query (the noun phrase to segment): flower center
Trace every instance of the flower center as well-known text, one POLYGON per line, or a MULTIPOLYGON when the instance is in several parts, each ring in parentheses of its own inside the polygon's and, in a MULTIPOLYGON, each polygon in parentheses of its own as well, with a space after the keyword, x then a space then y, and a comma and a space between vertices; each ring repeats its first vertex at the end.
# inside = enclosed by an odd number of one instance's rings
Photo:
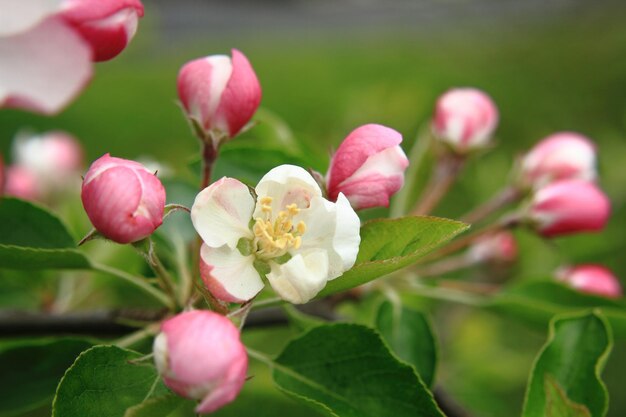
POLYGON ((286 254, 289 249, 298 249, 301 244, 301 236, 305 233, 306 229, 305 222, 301 221, 294 225, 293 219, 300 211, 296 204, 287 205, 284 210, 279 211, 273 220, 271 203, 273 198, 265 196, 260 199, 262 216, 255 219, 255 223, 252 229, 255 236, 254 242, 257 249, 255 254, 263 259, 272 259, 286 254))

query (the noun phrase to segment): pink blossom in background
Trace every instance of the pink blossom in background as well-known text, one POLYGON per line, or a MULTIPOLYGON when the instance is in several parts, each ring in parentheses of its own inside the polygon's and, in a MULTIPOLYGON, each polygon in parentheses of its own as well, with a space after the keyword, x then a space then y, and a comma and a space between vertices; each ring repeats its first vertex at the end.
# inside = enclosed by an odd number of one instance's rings
POLYGON ((592 181, 596 178, 596 148, 593 142, 584 136, 573 132, 560 132, 549 136, 536 144, 523 158, 521 169, 521 178, 523 183, 535 186, 540 186, 552 181, 567 179, 577 179, 592 181))
POLYGON ((505 231, 487 235, 479 239, 470 246, 468 254, 472 259, 478 262, 494 261, 497 262, 512 262, 517 258, 518 252, 518 246, 514 236, 511 232, 505 231))
POLYGON ((179 98, 188 117, 192 120, 204 131, 205 135, 211 134, 218 140, 235 137, 250 120, 260 104, 261 98, 261 88, 256 75, 248 60, 240 51, 232 49, 232 58, 225 55, 213 55, 191 61, 184 65, 179 72, 177 84, 179 98))
POLYGON ((402 138, 401 134, 394 130, 384 126, 375 124, 369 124, 357 128, 349 134, 332 157, 327 175, 327 186, 328 196, 331 201, 336 201, 339 193, 343 193, 348 199, 355 210, 376 207, 387 207, 391 196, 399 190, 404 183, 404 172, 410 163, 400 145, 402 138))
POLYGON ((529 217, 543 236, 552 237, 583 232, 594 232, 601 231, 607 223, 610 213, 610 202, 606 195, 594 184, 581 180, 562 180, 550 184, 538 190, 533 197, 530 209, 529 217))
POLYGON ((161 327, 161 332, 155 339, 153 348, 156 366, 166 385, 176 393, 185 397, 200 400, 200 404, 196 408, 197 413, 210 413, 233 401, 237 397, 245 382, 248 363, 248 357, 244 346, 241 342, 239 330, 226 317, 210 311, 196 310, 179 314, 165 321, 161 327))
POLYGON ((124 48, 135 32, 137 19, 144 14, 140 1, 120 0, 2 0, 0 17, 0 107, 18 108, 48 115, 57 113, 69 104, 82 90, 91 78, 93 71, 92 61, 112 58, 124 48))
POLYGON ((38 179, 33 172, 19 165, 12 165, 7 167, 5 171, 4 194, 8 196, 16 197, 22 199, 32 201, 36 201, 40 199, 41 193, 38 179))
POLYGON ((497 108, 489 96, 480 90, 472 88, 456 88, 448 91, 439 97, 436 104, 432 127, 434 135, 440 140, 449 145, 455 152, 464 153, 473 149, 481 148, 487 145, 498 123, 498 112, 497 108))
POLYGON ((128 243, 140 240, 150 235, 162 224, 166 197, 164 187, 156 176, 140 164, 134 161, 112 157, 108 153, 93 163, 85 176, 82 187, 81 196, 84 208, 94 227, 104 236, 118 243, 128 243))
POLYGON ((600 265, 588 264, 562 268, 556 271, 556 278, 561 281, 582 292, 598 295, 610 298, 618 298, 622 296, 622 287, 617 277, 608 269, 600 265))

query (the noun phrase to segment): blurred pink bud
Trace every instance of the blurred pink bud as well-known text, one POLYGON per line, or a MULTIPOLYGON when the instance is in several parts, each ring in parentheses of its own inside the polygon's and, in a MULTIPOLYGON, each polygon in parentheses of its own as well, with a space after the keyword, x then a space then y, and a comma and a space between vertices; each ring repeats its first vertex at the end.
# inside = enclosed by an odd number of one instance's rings
POLYGON ((556 278, 561 281, 582 292, 604 296, 610 298, 618 298, 622 296, 622 290, 620 282, 609 269, 599 265, 589 264, 562 268, 556 271, 556 278))
POLYGON ((36 201, 41 197, 37 176, 31 171, 24 167, 18 165, 8 166, 5 173, 6 175, 4 186, 4 194, 10 196, 32 201, 36 201))
POLYGON ((54 131, 34 136, 22 136, 17 138, 13 146, 14 162, 18 165, 27 169, 36 176, 42 192, 47 194, 60 191, 72 185, 71 180, 78 180, 83 163, 83 151, 81 146, 75 138, 66 132, 54 131))
POLYGON ((142 3, 138 0, 65 0, 61 15, 83 38, 91 46, 94 61, 106 61, 118 55, 127 45, 133 37, 136 31, 139 18, 143 16, 144 10, 142 3))
POLYGON ((602 230, 606 224, 610 214, 610 201, 602 191, 592 183, 581 180, 562 180, 550 184, 540 189, 534 194, 530 210, 530 218, 543 236, 551 237, 582 232, 593 232, 602 230))
POLYGON ((404 182, 404 173, 409 163, 408 159, 399 145, 402 141, 402 135, 394 130, 384 126, 375 124, 369 124, 357 128, 350 133, 342 143, 332 158, 327 176, 328 197, 332 201, 336 201, 339 193, 343 193, 355 210, 389 205, 389 198, 401 188, 404 182))
POLYGON ((448 91, 437 100, 433 123, 433 131, 436 137, 449 145, 455 152, 464 153, 473 149, 485 147, 498 123, 498 110, 489 96, 480 90, 472 88, 456 88, 448 91))
POLYGON ((81 197, 85 211, 95 228, 104 236, 118 243, 128 243, 140 240, 150 235, 162 224, 165 202, 165 189, 157 177, 140 164, 134 161, 116 158, 106 154, 91 165, 83 181, 81 197))
POLYGON ((477 262, 486 262, 490 261, 499 262, 512 262, 517 258, 518 250, 516 241, 512 233, 507 231, 504 231, 484 236, 475 242, 469 249, 468 256, 473 260, 477 262))
POLYGON ((596 179, 596 172, 595 165, 596 161, 595 146, 589 139, 579 134, 571 132, 560 132, 547 137, 535 145, 525 156, 522 161, 522 182, 531 185, 540 186, 555 180, 572 179, 579 179, 590 181, 596 179))
POLYGON ((184 397, 201 400, 196 409, 196 413, 210 413, 233 401, 239 393, 246 379, 248 360, 245 348, 241 342, 239 330, 225 317, 211 311, 197 310, 182 313, 164 322, 161 328, 161 332, 155 339, 153 348, 156 366, 166 385, 176 393, 184 397))
POLYGON ((261 88, 255 73, 248 60, 240 51, 232 49, 232 58, 224 55, 214 55, 194 60, 184 65, 179 72, 177 84, 179 97, 187 114, 207 135, 212 134, 216 140, 234 137, 249 122, 259 105, 261 98, 261 88))

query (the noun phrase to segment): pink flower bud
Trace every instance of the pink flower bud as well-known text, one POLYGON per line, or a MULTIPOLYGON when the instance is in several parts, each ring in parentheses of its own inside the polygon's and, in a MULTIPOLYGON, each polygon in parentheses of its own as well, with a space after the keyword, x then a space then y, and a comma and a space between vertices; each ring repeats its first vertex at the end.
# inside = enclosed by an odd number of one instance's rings
POLYGON ((594 294, 610 298, 618 298, 622 296, 622 289, 619 280, 613 275, 611 271, 604 267, 599 265, 588 264, 571 267, 562 268, 556 271, 556 278, 561 281, 580 291, 585 293, 594 294))
POLYGON ((579 179, 590 181, 596 179, 595 161, 596 163, 595 146, 589 139, 579 134, 571 132, 560 132, 547 137, 535 145, 525 156, 522 162, 522 170, 521 174, 523 182, 530 185, 543 185, 554 180, 573 179, 579 179))
POLYGON ((72 180, 79 180, 83 162, 83 151, 81 145, 73 136, 61 131, 54 131, 40 135, 27 137, 23 136, 17 138, 13 147, 14 160, 16 164, 25 168, 36 176, 42 193, 47 195, 61 191, 73 185, 72 180))
POLYGON ((7 167, 6 172, 5 187, 4 191, 5 195, 11 196, 26 200, 35 201, 39 200, 41 194, 38 183, 37 177, 33 172, 22 166, 15 165, 7 167))
POLYGON ((475 242, 469 249, 468 256, 473 260, 477 262, 486 262, 490 261, 499 262, 511 262, 516 259, 518 251, 517 243, 512 233, 507 231, 505 231, 492 234, 486 235, 475 242))
POLYGON ((83 181, 81 197, 85 211, 95 228, 104 236, 118 243, 128 243, 138 241, 152 234, 156 228, 162 224, 165 202, 165 190, 158 178, 137 162, 113 157, 107 154, 94 162, 89 169, 83 181))
POLYGON ((106 61, 118 55, 127 45, 133 37, 136 31, 139 18, 143 16, 144 12, 143 6, 139 0, 66 0, 61 15, 82 37, 92 48, 94 61, 106 61))
POLYGON ((331 201, 336 201, 340 192, 345 195, 354 209, 362 209, 389 205, 389 198, 401 188, 404 182, 404 172, 410 162, 399 145, 402 141, 402 135, 394 130, 384 126, 375 124, 368 124, 353 130, 342 143, 332 158, 327 176, 328 196, 331 201))
POLYGON ((215 55, 197 59, 186 64, 180 70, 177 83, 178 87, 178 95, 187 114, 207 135, 211 132, 221 140, 221 137, 232 138, 248 123, 258 107, 261 99, 261 87, 254 71, 246 57, 238 50, 232 49, 232 58, 224 55, 215 55))
POLYGON ((433 131, 436 137, 449 145, 455 152, 464 153, 473 149, 484 147, 488 142, 498 122, 498 112, 496 106, 488 95, 478 89, 470 88, 458 88, 449 90, 437 100, 433 123, 433 131))
POLYGON ((225 317, 211 311, 197 310, 182 313, 166 321, 162 325, 160 334, 155 338, 154 349, 155 363, 166 385, 176 393, 185 397, 202 400, 196 409, 196 413, 210 413, 233 401, 241 390, 246 378, 248 360, 245 348, 241 342, 239 330, 225 317))
POLYGON ((552 183, 538 190, 533 197, 530 212, 530 218, 543 236, 551 237, 582 232, 593 232, 602 230, 607 223, 610 213, 610 203, 606 195, 592 183, 581 180, 565 180, 552 183))

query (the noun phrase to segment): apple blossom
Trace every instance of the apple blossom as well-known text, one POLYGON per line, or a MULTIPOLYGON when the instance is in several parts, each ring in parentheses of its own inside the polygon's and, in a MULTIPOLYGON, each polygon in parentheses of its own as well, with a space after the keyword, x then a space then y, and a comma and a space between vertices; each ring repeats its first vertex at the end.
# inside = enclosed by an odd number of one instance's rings
POLYGON ((523 158, 521 169, 521 179, 524 184, 539 186, 555 180, 570 179, 578 178, 584 180, 591 181, 596 178, 596 172, 595 165, 596 161, 595 146, 588 138, 573 132, 560 132, 547 137, 535 145, 523 158))
POLYGON ((80 173, 83 163, 83 151, 81 146, 75 138, 67 133, 59 131, 53 131, 39 135, 29 136, 21 135, 17 137, 13 145, 13 159, 15 164, 31 172, 36 178, 42 193, 49 194, 60 191, 67 187, 72 180, 79 180, 80 173))
POLYGON ((586 181, 573 179, 554 182, 538 190, 533 196, 528 217, 541 234, 548 237, 571 234, 581 232, 601 231, 607 223, 610 213, 610 203, 606 195, 595 185, 586 181))
POLYGON ((153 347, 155 364, 166 385, 176 393, 185 397, 200 400, 200 404, 196 408, 196 413, 210 413, 233 401, 240 391, 246 379, 248 359, 244 345, 240 342, 240 332, 226 317, 210 311, 196 310, 179 314, 161 324, 161 333, 155 338, 153 347))
POLYGON ((26 200, 35 201, 39 200, 42 193, 41 193, 38 180, 35 174, 26 168, 18 165, 12 165, 7 167, 5 174, 6 176, 4 184, 4 194, 26 200))
POLYGON ((254 198, 246 185, 232 178, 223 178, 201 191, 196 198, 191 211, 192 223, 204 242, 201 251, 201 276, 207 287, 217 298, 231 302, 242 302, 252 299, 264 287, 262 277, 266 277, 279 296, 292 303, 304 303, 310 300, 325 286, 327 281, 338 277, 353 265, 356 259, 360 242, 358 217, 343 194, 338 195, 336 204, 324 199, 320 187, 309 173, 297 166, 282 165, 269 171, 256 186, 254 198))
POLYGON ((344 193, 355 210, 389 205, 389 198, 401 188, 404 182, 404 174, 409 162, 400 145, 402 138, 401 134, 394 130, 384 126, 375 124, 368 124, 353 130, 342 143, 332 158, 327 176, 328 197, 331 201, 335 201, 340 193, 344 193))
POLYGON ((135 31, 137 18, 144 12, 138 0, 50 0, 28 1, 11 0, 2 2, 0 17, 0 107, 18 108, 49 115, 57 113, 69 104, 90 81, 93 71, 92 61, 112 57, 124 47, 135 31))
POLYGON ((555 275, 557 279, 569 285, 574 288, 583 292, 611 298, 619 298, 622 294, 622 288, 620 282, 610 270, 600 265, 586 264, 588 265, 580 265, 573 267, 567 267, 557 270, 555 275))
POLYGON ((103 61, 111 59, 118 55, 127 45, 133 37, 137 29, 138 21, 144 14, 143 4, 138 0, 65 0, 62 10, 61 15, 83 38, 91 46, 94 61, 103 61))
POLYGON ((511 262, 516 259, 518 251, 516 240, 512 233, 507 231, 496 232, 482 237, 470 246, 467 257, 477 262, 493 261, 498 262, 511 262))
POLYGON ((134 161, 117 158, 105 154, 91 165, 83 181, 81 196, 84 208, 94 227, 104 236, 118 243, 128 243, 140 240, 150 235, 162 224, 165 204, 165 189, 157 177, 140 164, 134 161))
POLYGON ((179 97, 188 118, 202 130, 205 136, 211 136, 215 148, 222 139, 233 138, 248 123, 258 107, 261 99, 261 88, 256 75, 248 60, 240 51, 232 49, 232 58, 225 55, 213 55, 191 61, 184 65, 179 72, 177 84, 179 97))
POLYGON ((436 104, 432 127, 434 135, 440 140, 447 144, 457 153, 465 153, 474 149, 481 148, 486 146, 498 122, 498 110, 489 96, 480 90, 472 88, 456 88, 448 91, 439 97, 436 104))

